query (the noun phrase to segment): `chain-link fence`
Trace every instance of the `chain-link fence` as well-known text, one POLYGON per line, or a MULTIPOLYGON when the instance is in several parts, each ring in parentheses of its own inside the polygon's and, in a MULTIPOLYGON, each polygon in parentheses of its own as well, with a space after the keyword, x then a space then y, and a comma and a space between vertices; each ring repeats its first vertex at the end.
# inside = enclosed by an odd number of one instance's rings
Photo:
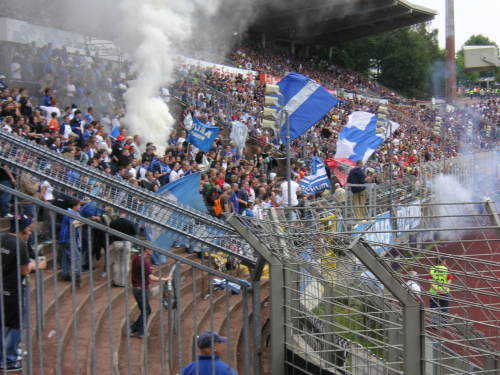
MULTIPOLYGON (((392 210, 358 220, 344 219, 345 206, 317 206, 291 210, 273 209, 263 221, 232 217, 229 222, 260 252, 268 252, 282 267, 283 287, 271 293, 271 299, 283 300, 283 330, 289 374, 471 374, 497 374, 500 367, 499 351, 500 347, 500 224, 493 201, 443 204, 420 200, 411 204, 392 205, 392 210)), ((375 207, 377 212, 384 207, 375 207)))

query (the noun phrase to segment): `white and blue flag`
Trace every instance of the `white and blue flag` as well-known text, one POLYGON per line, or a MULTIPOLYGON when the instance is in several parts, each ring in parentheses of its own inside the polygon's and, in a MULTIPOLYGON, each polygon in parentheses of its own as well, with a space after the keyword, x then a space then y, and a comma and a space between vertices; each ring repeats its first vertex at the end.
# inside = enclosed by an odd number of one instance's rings
POLYGON ((300 187, 302 193, 307 194, 314 194, 319 193, 327 189, 331 189, 331 182, 328 177, 325 166, 322 160, 318 157, 313 157, 310 166, 311 174, 304 177, 299 183, 300 187))
POLYGON ((112 129, 109 135, 110 135, 111 138, 116 139, 120 134, 120 127, 116 125, 113 125, 112 129))
MULTIPOLYGON (((290 129, 290 141, 294 140, 303 134, 313 126, 327 114, 332 108, 338 104, 339 100, 318 83, 307 77, 297 73, 288 73, 278 84, 285 101, 283 109, 288 113, 290 129)), ((286 141, 286 123, 281 126, 281 139, 284 144, 286 141)))
POLYGON ((239 121, 236 121, 232 123, 232 128, 230 136, 231 139, 234 143, 238 149, 238 150, 240 157, 243 155, 243 150, 245 146, 248 135, 248 130, 247 126, 243 123, 239 121))
POLYGON ((373 153, 387 138, 391 136, 394 131, 399 128, 399 124, 392 121, 387 121, 387 127, 381 128, 377 131, 377 126, 378 116, 372 113, 361 111, 355 111, 349 117, 348 122, 341 131, 337 143, 337 149, 335 158, 346 158, 355 161, 367 161, 373 153))
POLYGON ((205 124, 199 121, 197 118, 193 117, 192 119, 193 125, 188 137, 188 142, 204 152, 208 152, 212 146, 213 143, 218 134, 220 129, 218 127, 205 124))

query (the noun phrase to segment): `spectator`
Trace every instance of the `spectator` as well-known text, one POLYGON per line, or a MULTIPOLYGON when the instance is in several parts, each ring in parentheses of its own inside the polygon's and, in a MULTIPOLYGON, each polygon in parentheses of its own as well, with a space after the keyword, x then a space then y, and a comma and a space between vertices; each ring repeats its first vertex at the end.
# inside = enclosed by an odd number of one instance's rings
POLYGON ((421 294, 422 290, 421 286, 417 283, 416 279, 418 275, 416 271, 412 271, 408 272, 409 279, 405 283, 409 290, 413 292, 418 296, 421 294))
MULTIPOLYGON (((9 167, 5 166, 2 168, 0 168, 0 185, 8 187, 13 189, 16 184, 16 180, 9 167)), ((0 216, 5 217, 9 216, 9 208, 11 197, 11 195, 5 192, 1 192, 0 197, 0 216)))
MULTIPOLYGON (((19 302, 23 297, 23 290, 18 287, 24 284, 23 280, 28 274, 36 269, 46 269, 46 263, 43 258, 36 261, 29 259, 27 242, 32 234, 33 228, 33 223, 31 219, 26 216, 21 216, 11 219, 10 233, 5 235, 1 239, 1 248, 2 276, 3 288, 1 297, 4 310, 2 313, 3 321, 0 325, 0 371, 4 371, 9 372, 22 370, 22 362, 18 360, 19 346, 21 339, 21 322, 24 311, 19 311, 19 302)), ((28 308, 22 303, 22 310, 28 308)))
POLYGON ((295 175, 290 182, 291 192, 290 198, 289 200, 288 189, 289 185, 287 180, 283 181, 280 187, 284 206, 291 207, 295 207, 299 204, 297 194, 300 193, 300 186, 298 183, 300 177, 295 175))
POLYGON ((435 311, 432 315, 433 324, 447 324, 448 320, 447 316, 448 312, 450 287, 453 277, 449 272, 448 268, 444 259, 438 258, 435 265, 430 268, 428 277, 431 281, 431 286, 429 290, 430 295, 430 308, 435 311))
POLYGON ((182 369, 181 375, 193 375, 197 374, 202 375, 237 375, 237 372, 219 358, 223 353, 223 344, 228 341, 227 337, 220 336, 218 333, 211 331, 204 331, 198 336, 197 343, 200 354, 197 359, 182 369), (211 370, 215 367, 215 373, 211 370))
MULTIPOLYGON (((87 225, 82 228, 82 272, 86 272, 90 271, 90 258, 93 254, 97 259, 98 257, 96 253, 100 252, 100 248, 103 244, 102 237, 102 232, 87 225), (91 241, 89 244, 89 231, 91 235, 91 241)), ((82 206, 79 213, 83 217, 98 223, 103 222, 103 210, 95 205, 94 202, 89 202, 82 206)), ((92 270, 96 268, 93 266, 92 270)))
MULTIPOLYGON (((110 236, 109 259, 109 265, 112 275, 111 277, 113 286, 118 287, 125 287, 128 279, 129 267, 131 248, 132 245, 130 241, 127 241, 115 236, 110 236)), ((110 228, 114 229, 127 235, 133 237, 138 233, 134 223, 124 217, 120 217, 111 221, 110 228)))
POLYGON ((346 193, 345 189, 341 187, 339 183, 335 183, 334 188, 335 186, 334 195, 336 201, 340 203, 345 202, 346 197, 346 193))
POLYGON ((3 92, 3 90, 8 88, 8 86, 5 81, 6 80, 6 76, 4 74, 0 74, 0 90, 2 90, 3 92))
MULTIPOLYGON (((366 211, 365 207, 366 195, 366 186, 352 186, 351 190, 353 194, 353 202, 355 217, 359 219, 366 219, 366 211)), ((348 184, 357 185, 365 185, 365 174, 362 168, 363 166, 363 161, 358 161, 355 167, 350 170, 347 180, 348 184)))
MULTIPOLYGON (((58 279, 65 281, 71 281, 72 274, 78 286, 80 286, 81 279, 80 278, 81 243, 80 228, 83 224, 79 221, 69 217, 70 216, 64 216, 62 220, 59 234, 59 238, 61 257, 61 272, 58 279), (74 236, 72 241, 71 232, 72 227, 74 231, 74 236)), ((78 216, 81 206, 80 201, 76 199, 70 198, 68 201, 68 207, 67 211, 78 216)))
POLYGON ((130 335, 133 337, 144 338, 145 330, 149 316, 151 313, 151 307, 149 303, 150 294, 150 290, 149 286, 151 281, 169 281, 169 277, 160 278, 154 275, 150 259, 152 253, 152 249, 145 249, 144 251, 137 254, 132 258, 132 266, 131 275, 133 290, 133 294, 140 310, 140 314, 136 320, 130 325, 130 335))
POLYGON ((180 163, 176 162, 169 176, 169 181, 170 183, 175 181, 183 176, 184 174, 183 169, 182 171, 180 163))

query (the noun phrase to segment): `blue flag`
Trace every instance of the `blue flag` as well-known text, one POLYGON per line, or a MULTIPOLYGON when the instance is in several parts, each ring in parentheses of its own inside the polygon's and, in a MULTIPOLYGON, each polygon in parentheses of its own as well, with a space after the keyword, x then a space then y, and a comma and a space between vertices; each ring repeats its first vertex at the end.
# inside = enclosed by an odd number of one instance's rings
POLYGON ((156 193, 160 195, 166 195, 170 199, 179 203, 185 206, 193 208, 204 213, 208 213, 204 200, 199 192, 199 188, 201 173, 192 173, 173 182, 162 186, 156 193))
POLYGON ((366 161, 373 153, 395 130, 399 128, 399 124, 395 122, 389 121, 383 123, 385 127, 377 127, 378 116, 374 114, 362 111, 355 111, 349 117, 348 122, 341 131, 337 143, 337 149, 335 158, 346 158, 355 161, 361 160, 366 161))
POLYGON ((218 134, 220 129, 217 127, 204 124, 197 119, 193 117, 193 127, 190 132, 188 138, 189 143, 190 143, 201 150, 205 152, 209 151, 214 141, 218 134))
POLYGON ((120 127, 118 126, 113 126, 113 127, 109 135, 110 135, 111 138, 116 139, 120 134, 120 127))
MULTIPOLYGON (((209 212, 199 191, 199 186, 201 173, 193 173, 161 187, 157 192, 157 194, 164 196, 169 200, 197 210, 206 213, 209 212)), ((146 229, 146 238, 162 249, 169 250, 175 242, 187 248, 191 246, 191 240, 185 238, 181 238, 177 233, 167 230, 161 230, 150 227, 146 229)), ((190 216, 184 215, 178 215, 172 214, 164 224, 170 224, 182 230, 193 226, 194 224, 190 216)), ((163 264, 167 261, 166 256, 155 252, 152 256, 152 259, 155 264, 163 264)))
MULTIPOLYGON (((281 80, 278 84, 285 100, 284 109, 288 112, 290 129, 290 140, 292 141, 302 135, 326 115, 332 108, 338 104, 339 100, 318 83, 307 77, 297 73, 290 73, 281 80)), ((286 123, 281 126, 281 139, 284 144, 286 141, 286 123)))
POLYGON ((331 189, 331 183, 326 172, 325 166, 322 160, 318 157, 313 157, 310 165, 311 173, 303 178, 299 183, 302 193, 307 194, 314 194, 319 193, 327 189, 331 189))

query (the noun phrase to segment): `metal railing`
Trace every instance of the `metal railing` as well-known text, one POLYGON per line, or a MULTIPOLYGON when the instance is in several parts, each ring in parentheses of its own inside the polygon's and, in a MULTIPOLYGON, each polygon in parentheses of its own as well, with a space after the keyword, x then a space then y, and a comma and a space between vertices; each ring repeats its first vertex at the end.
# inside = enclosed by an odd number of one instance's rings
MULTIPOLYGON (((462 186, 475 186, 475 191, 479 193, 483 187, 480 177, 485 174, 484 169, 491 166, 491 172, 495 173, 495 167, 498 163, 500 155, 499 151, 490 151, 463 155, 453 158, 419 164, 419 176, 408 176, 404 178, 385 182, 379 184, 369 183, 361 185, 349 184, 345 187, 346 193, 341 202, 335 194, 320 199, 308 202, 308 206, 318 208, 335 206, 342 217, 347 220, 351 219, 372 218, 389 210, 394 206, 411 203, 415 201, 428 199, 433 194, 432 190, 434 181, 438 175, 446 175, 453 176, 456 183, 462 186), (365 192, 362 207, 354 203, 352 187, 365 187, 365 192), (356 214, 357 208, 362 208, 363 215, 356 214)), ((478 194, 473 198, 483 198, 488 197, 496 192, 489 191, 482 195, 478 194)))
POLYGON ((161 196, 145 190, 75 161, 70 160, 60 155, 34 143, 4 132, 0 132, 0 162, 18 171, 23 171, 40 179, 49 181, 56 190, 63 194, 94 200, 98 204, 113 207, 117 210, 125 212, 132 218, 140 222, 146 223, 157 231, 170 233, 178 239, 187 238, 193 247, 202 248, 213 248, 232 255, 247 264, 253 264, 256 258, 249 246, 237 236, 227 224, 207 214, 188 208, 161 196))
POLYGON ((185 254, 181 248, 167 251, 137 238, 128 236, 101 223, 81 217, 77 212, 65 210, 40 201, 10 188, 0 186, 0 191, 12 195, 15 215, 19 218, 26 204, 32 205, 34 216, 33 233, 26 242, 24 224, 18 220, 12 234, 4 233, 1 240, 2 250, 0 261, 11 264, 11 269, 4 268, 0 280, 1 303, 0 308, 0 375, 7 372, 7 366, 22 365, 24 374, 175 374, 191 362, 200 367, 195 338, 203 331, 216 331, 229 339, 219 356, 240 374, 259 374, 262 366, 260 358, 261 335, 260 322, 265 323, 265 303, 268 297, 267 281, 248 283, 239 269, 224 273, 215 269, 215 253, 185 254), (148 249, 164 254, 168 258, 167 264, 154 268, 154 277, 149 277, 147 258, 148 249), (30 256, 34 272, 22 277, 20 271, 27 260, 23 254, 28 247, 33 249, 30 256), (69 220, 82 225, 70 224, 69 244, 62 241, 61 227, 69 220), (20 357, 7 364, 1 361, 14 350, 20 357), (21 334, 20 345, 8 341, 13 334, 21 334), (147 311, 147 304, 151 309, 147 319, 138 320, 141 311, 147 311), (18 239, 9 245, 4 239, 7 235, 18 239), (35 220, 44 211, 45 223, 35 220), (18 271, 12 284, 12 269, 18 271), (19 318, 19 326, 13 324, 13 317, 19 318), (129 272, 129 257, 132 256, 132 265, 129 272), (169 277, 169 282, 155 281, 169 277), (133 285, 129 282, 129 273, 133 274, 132 279, 133 285), (147 278, 151 287, 147 288, 147 278), (138 339, 139 332, 144 336, 138 339), (42 233, 45 241, 41 242, 42 233))

